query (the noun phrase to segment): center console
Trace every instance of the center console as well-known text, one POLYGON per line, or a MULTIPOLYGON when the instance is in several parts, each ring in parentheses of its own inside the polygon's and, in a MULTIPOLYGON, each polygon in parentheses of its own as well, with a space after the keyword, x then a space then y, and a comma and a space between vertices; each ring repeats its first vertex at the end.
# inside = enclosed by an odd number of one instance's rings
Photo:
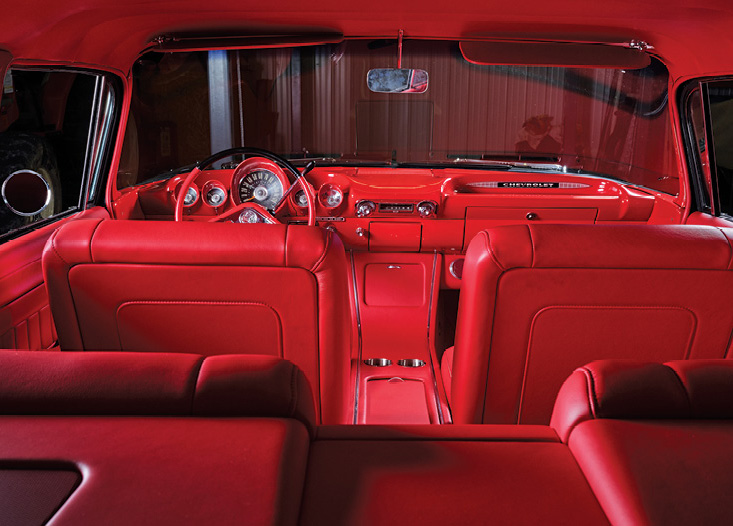
POLYGON ((445 395, 436 377, 437 363, 433 338, 442 256, 437 253, 383 253, 351 252, 352 290, 359 332, 359 345, 352 364, 355 381, 355 424, 436 424, 450 421, 445 395))

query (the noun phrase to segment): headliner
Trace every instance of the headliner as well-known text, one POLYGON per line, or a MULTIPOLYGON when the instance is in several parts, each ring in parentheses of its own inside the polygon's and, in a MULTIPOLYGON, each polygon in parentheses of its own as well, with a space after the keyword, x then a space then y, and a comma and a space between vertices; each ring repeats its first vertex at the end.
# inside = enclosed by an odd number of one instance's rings
POLYGON ((196 31, 203 33, 257 34, 290 31, 340 32, 349 37, 367 36, 376 37, 394 36, 402 28, 406 37, 455 38, 477 36, 522 38, 535 37, 589 41, 641 39, 649 42, 668 65, 674 78, 694 75, 733 72, 733 42, 730 30, 733 20, 733 4, 728 0, 709 0, 703 8, 693 0, 608 0, 599 3, 584 0, 501 2, 494 0, 463 0, 460 11, 453 8, 456 4, 439 0, 375 0, 348 5, 344 0, 278 0, 267 2, 220 0, 182 0, 176 1, 136 0, 84 0, 73 3, 54 0, 15 0, 12 8, 6 7, 0 20, 0 47, 10 50, 17 59, 27 61, 40 60, 105 66, 126 74, 134 60, 156 35, 196 31))

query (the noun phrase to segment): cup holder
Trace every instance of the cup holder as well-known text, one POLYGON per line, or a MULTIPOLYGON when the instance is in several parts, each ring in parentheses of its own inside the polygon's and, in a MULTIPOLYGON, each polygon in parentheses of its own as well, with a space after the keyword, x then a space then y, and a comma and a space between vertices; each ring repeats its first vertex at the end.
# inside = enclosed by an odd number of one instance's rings
POLYGON ((398 361, 398 365, 404 367, 421 367, 426 365, 426 362, 422 360, 418 359, 402 359, 398 361))
POLYGON ((390 359, 382 358, 371 358, 363 360, 364 364, 369 366, 380 367, 385 367, 391 365, 392 361, 390 359))

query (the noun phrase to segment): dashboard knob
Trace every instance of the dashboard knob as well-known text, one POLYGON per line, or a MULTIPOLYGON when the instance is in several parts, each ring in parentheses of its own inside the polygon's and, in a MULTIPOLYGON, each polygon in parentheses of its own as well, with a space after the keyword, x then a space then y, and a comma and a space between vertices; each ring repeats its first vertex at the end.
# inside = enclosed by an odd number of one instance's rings
POLYGON ((357 236, 362 237, 367 237, 367 232, 364 228, 360 227, 359 226, 356 230, 356 232, 357 236))
POLYGON ((534 220, 538 217, 536 213, 532 212, 528 212, 526 215, 526 219, 529 220, 534 220))
POLYGON ((420 216, 424 218, 430 217, 435 215, 437 210, 437 206, 435 202, 431 201, 423 201, 418 204, 417 209, 420 216))
POLYGON ((376 210, 376 206, 374 202, 370 201, 359 201, 356 206, 356 217, 365 217, 372 214, 376 210))

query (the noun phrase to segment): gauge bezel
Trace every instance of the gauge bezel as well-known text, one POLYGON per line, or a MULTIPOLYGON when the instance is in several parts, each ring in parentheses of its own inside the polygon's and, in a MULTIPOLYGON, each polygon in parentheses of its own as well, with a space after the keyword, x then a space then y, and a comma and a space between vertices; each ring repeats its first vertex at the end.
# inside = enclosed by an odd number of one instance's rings
POLYGON ((333 183, 325 183, 319 187, 317 194, 317 198, 318 202, 323 208, 332 210, 338 208, 344 204, 345 200, 345 194, 341 186, 333 183), (325 201, 321 199, 321 195, 324 190, 331 190, 329 189, 334 188, 339 191, 341 195, 341 199, 339 203, 332 206, 327 204, 325 201))
POLYGON ((199 198, 204 205, 210 208, 214 208, 218 209, 226 206, 229 200, 229 192, 224 184, 217 180, 209 180, 202 186, 199 198), (215 188, 220 190, 224 193, 225 197, 220 204, 216 205, 209 203, 207 196, 210 191, 215 188))
POLYGON ((267 170, 274 174, 281 183, 283 195, 289 187, 290 183, 283 171, 277 164, 262 157, 254 157, 244 160, 234 171, 231 186, 231 198, 235 206, 236 205, 242 204, 240 193, 240 185, 242 180, 251 173, 258 170, 267 170))
MULTIPOLYGON (((183 207, 188 208, 193 207, 201 201, 201 191, 199 187, 194 183, 190 183, 188 191, 192 189, 196 192, 196 198, 190 204, 186 204, 184 199, 183 207)), ((177 199, 183 182, 176 184, 175 191, 173 194, 174 200, 178 200, 177 199)))
POLYGON ((303 189, 299 184, 299 188, 293 191, 289 197, 291 203, 293 207, 299 210, 307 210, 308 207, 307 204, 305 206, 298 204, 296 197, 296 195, 300 192, 304 192, 307 190, 303 189))

